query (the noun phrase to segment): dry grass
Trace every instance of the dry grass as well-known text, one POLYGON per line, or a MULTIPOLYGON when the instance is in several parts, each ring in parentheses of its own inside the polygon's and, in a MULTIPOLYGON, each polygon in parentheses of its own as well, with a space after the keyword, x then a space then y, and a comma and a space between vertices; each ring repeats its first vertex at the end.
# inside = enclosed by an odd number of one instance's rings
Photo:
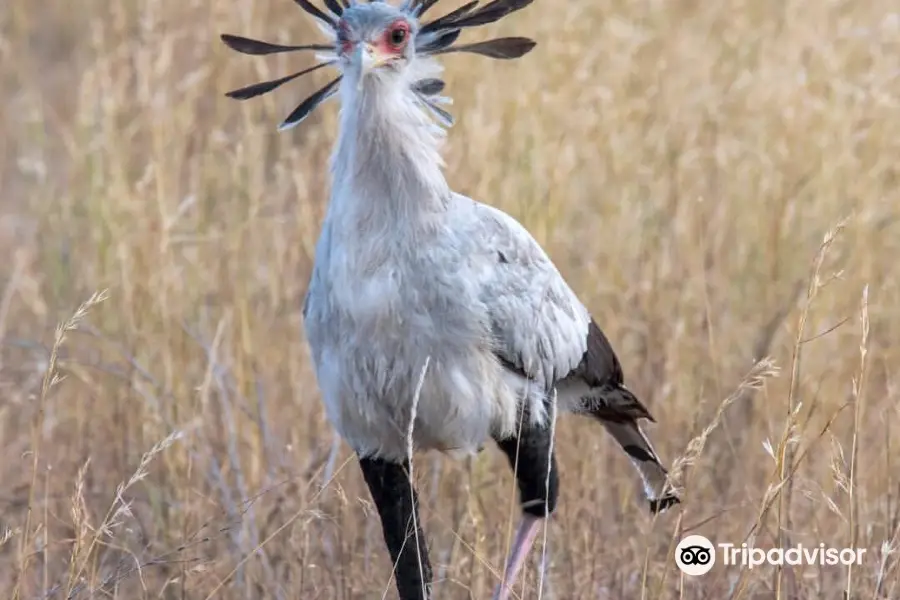
MULTIPOLYGON (((900 118, 900 14, 893 0, 861 2, 542 0, 496 30, 533 35, 541 45, 522 62, 499 63, 459 56, 445 60, 458 119, 447 146, 448 175, 456 189, 509 210, 534 231, 618 347, 629 381, 659 420, 650 433, 685 487, 685 510, 650 519, 628 462, 596 425, 567 417, 557 427, 564 493, 551 532, 543 598, 841 598, 900 598, 900 474, 897 463, 900 302, 900 118), (698 579, 681 578, 668 554, 686 531, 733 543, 858 545, 869 550, 863 567, 725 568, 698 579), (750 368, 766 354, 781 368, 776 377, 767 363, 750 368)), ((303 57, 256 59, 228 54, 216 37, 222 31, 286 40, 309 39, 313 30, 288 0, 217 2, 162 0, 57 2, 0 2, 0 190, 0 248, 8 258, 0 269, 0 585, 2 598, 380 598, 394 594, 376 515, 347 446, 336 444, 322 413, 302 334, 300 307, 327 192, 327 159, 335 129, 334 104, 290 134, 276 134, 275 124, 324 74, 259 102, 237 104, 222 97, 225 90, 284 72, 303 57)), ((497 580, 515 511, 514 483, 500 454, 492 448, 468 462, 420 456, 416 468, 442 598, 485 598, 497 580)), ((534 563, 522 597, 537 597, 534 563)))

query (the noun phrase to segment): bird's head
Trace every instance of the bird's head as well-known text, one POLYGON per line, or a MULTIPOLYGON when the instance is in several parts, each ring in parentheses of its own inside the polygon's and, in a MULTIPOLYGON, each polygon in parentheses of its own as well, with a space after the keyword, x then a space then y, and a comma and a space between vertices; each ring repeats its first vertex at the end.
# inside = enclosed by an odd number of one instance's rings
POLYGON ((258 55, 309 50, 317 51, 318 64, 281 78, 248 86, 228 93, 229 97, 242 100, 261 95, 303 75, 329 65, 339 68, 341 75, 303 101, 284 121, 278 129, 286 129, 297 125, 319 105, 336 94, 340 80, 344 78, 360 87, 368 80, 397 83, 407 89, 443 124, 452 125, 452 116, 437 105, 446 99, 440 96, 445 84, 426 69, 416 69, 431 57, 452 52, 466 52, 497 59, 513 59, 523 56, 536 45, 531 39, 519 37, 505 37, 476 43, 455 45, 463 30, 492 23, 531 4, 533 0, 493 0, 481 6, 481 0, 472 0, 457 9, 429 22, 423 22, 422 16, 440 0, 406 0, 398 7, 380 0, 324 0, 325 10, 318 8, 309 0, 293 0, 306 12, 314 17, 322 30, 330 39, 328 43, 299 45, 279 45, 228 34, 222 35, 222 39, 231 49, 245 54, 258 55))
POLYGON ((342 14, 336 25, 336 51, 344 76, 355 78, 361 86, 366 78, 396 79, 405 72, 415 56, 415 39, 418 23, 410 13, 383 2, 350 5, 342 14))

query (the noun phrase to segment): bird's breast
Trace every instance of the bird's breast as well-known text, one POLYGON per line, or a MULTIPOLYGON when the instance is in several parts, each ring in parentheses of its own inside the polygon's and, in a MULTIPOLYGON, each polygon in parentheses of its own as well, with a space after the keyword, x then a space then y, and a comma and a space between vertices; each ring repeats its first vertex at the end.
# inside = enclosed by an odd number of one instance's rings
POLYGON ((503 380, 491 344, 490 323, 485 305, 478 299, 477 283, 463 269, 453 268, 452 261, 439 262, 452 268, 430 268, 427 257, 404 255, 382 262, 346 260, 332 253, 331 264, 320 263, 310 293, 308 335, 330 420, 357 451, 374 451, 380 456, 394 456, 405 451, 405 435, 413 399, 418 398, 414 439, 417 447, 471 452, 483 444, 490 431, 503 429, 514 420, 516 403, 503 380))

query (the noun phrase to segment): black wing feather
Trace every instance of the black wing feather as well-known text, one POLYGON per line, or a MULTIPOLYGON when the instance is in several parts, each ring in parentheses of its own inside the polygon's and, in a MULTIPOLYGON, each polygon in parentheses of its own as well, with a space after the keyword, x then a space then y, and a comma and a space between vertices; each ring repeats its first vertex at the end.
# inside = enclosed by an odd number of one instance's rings
MULTIPOLYGON (((554 373, 556 381, 550 381, 547 385, 554 385, 565 379, 572 377, 577 377, 581 379, 591 388, 618 388, 624 383, 624 376, 620 362, 608 339, 592 318, 586 336, 586 350, 579 364, 568 373, 554 373)), ((507 348, 497 347, 494 352, 499 361, 506 369, 532 381, 535 381, 535 374, 526 372, 521 356, 511 354, 507 348)))
POLYGON ((587 349, 581 362, 576 369, 588 385, 592 387, 599 387, 605 385, 618 386, 624 384, 624 374, 619 360, 608 339, 593 319, 589 323, 587 338, 587 349))

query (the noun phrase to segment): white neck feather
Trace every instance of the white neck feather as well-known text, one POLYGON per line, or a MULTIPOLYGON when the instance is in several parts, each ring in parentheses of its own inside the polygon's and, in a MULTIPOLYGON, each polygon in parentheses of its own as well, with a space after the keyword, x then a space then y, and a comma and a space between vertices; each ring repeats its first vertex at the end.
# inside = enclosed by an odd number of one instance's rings
POLYGON ((330 212, 340 213, 353 220, 364 220, 370 228, 381 221, 386 225, 418 222, 445 209, 450 191, 442 170, 444 164, 439 151, 445 133, 424 111, 409 88, 408 81, 400 77, 379 80, 378 76, 368 77, 360 87, 351 77, 346 77, 341 85, 341 109, 339 135, 332 158, 333 185, 330 212))

